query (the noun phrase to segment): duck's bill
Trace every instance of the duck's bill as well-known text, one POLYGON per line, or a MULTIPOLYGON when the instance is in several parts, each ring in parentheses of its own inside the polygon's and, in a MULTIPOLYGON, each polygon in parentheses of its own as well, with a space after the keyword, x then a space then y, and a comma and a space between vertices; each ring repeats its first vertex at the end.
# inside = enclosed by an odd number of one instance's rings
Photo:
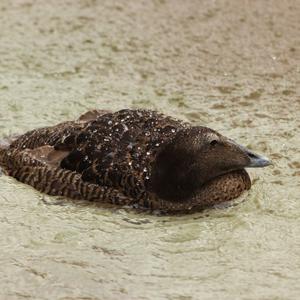
POLYGON ((243 146, 238 144, 232 140, 230 141, 241 150, 245 154, 246 154, 249 160, 249 161, 245 167, 247 168, 249 167, 253 168, 264 167, 271 165, 273 165, 273 163, 266 157, 255 153, 243 146))
POLYGON ((265 167, 271 165, 272 165, 272 163, 267 157, 256 154, 251 151, 248 150, 248 157, 250 158, 250 162, 247 167, 265 167))

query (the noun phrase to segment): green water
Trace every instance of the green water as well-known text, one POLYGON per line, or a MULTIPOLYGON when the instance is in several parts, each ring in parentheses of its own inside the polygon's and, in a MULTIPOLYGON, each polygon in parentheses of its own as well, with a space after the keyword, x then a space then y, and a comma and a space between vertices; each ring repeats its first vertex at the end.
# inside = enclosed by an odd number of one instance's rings
POLYGON ((30 129, 74 118, 91 108, 114 109, 144 107, 158 110, 194 123, 208 126, 271 158, 276 165, 267 169, 249 170, 254 183, 250 192, 244 195, 240 205, 180 217, 143 214, 121 208, 111 209, 46 196, 4 175, 0 176, 0 299, 205 299, 243 299, 247 300, 300 299, 300 185, 300 114, 300 51, 300 6, 299 1, 125 1, 15 1, 1 0, 0 5, 0 137, 24 132, 30 129))

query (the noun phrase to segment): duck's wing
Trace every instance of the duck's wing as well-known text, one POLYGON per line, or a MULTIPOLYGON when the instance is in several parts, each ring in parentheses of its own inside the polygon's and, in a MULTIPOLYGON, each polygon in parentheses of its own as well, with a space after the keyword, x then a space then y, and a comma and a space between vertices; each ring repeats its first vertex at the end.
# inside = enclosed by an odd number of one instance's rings
POLYGON ((64 137, 81 130, 85 127, 87 122, 97 118, 109 112, 101 110, 94 110, 88 112, 83 115, 76 121, 64 122, 54 126, 33 130, 21 136, 5 141, 0 144, 0 164, 6 173, 11 176, 22 182, 30 185, 40 191, 50 195, 61 196, 65 196, 74 199, 83 199, 91 201, 97 201, 115 204, 127 205, 132 203, 133 199, 125 196, 117 190, 106 186, 101 186, 86 182, 81 179, 81 174, 60 168, 60 161, 69 154, 69 151, 55 150, 53 146, 64 137))
POLYGON ((80 174, 59 167, 59 161, 67 154, 62 151, 57 151, 51 146, 43 146, 32 150, 30 149, 21 150, 17 149, 11 149, 7 151, 0 150, 1 160, 5 160, 5 169, 7 174, 22 182, 32 186, 36 189, 47 194, 57 196, 63 196, 75 199, 82 199, 90 201, 115 204, 126 205, 134 204, 134 200, 124 195, 116 189, 105 186, 101 186, 83 181, 80 174))

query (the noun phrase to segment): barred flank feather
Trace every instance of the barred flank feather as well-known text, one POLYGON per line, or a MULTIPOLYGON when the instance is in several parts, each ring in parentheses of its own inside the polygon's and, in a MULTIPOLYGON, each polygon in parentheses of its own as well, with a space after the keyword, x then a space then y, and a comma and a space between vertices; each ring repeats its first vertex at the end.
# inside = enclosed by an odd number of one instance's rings
POLYGON ((84 199, 89 201, 93 201, 114 204, 116 201, 122 205, 134 203, 133 199, 125 196, 117 190, 110 187, 96 185, 83 181, 80 174, 59 168, 50 167, 33 158, 27 150, 19 151, 15 149, 11 151, 6 151, 0 148, 0 157, 1 165, 6 165, 7 174, 22 182, 32 186, 38 190, 46 193, 50 195, 61 196, 65 196, 74 199, 84 199))

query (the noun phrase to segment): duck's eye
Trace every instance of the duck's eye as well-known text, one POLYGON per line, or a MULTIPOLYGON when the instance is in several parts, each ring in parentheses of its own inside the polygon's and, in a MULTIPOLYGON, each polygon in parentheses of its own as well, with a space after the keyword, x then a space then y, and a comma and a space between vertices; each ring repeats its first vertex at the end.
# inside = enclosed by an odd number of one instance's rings
POLYGON ((215 146, 218 142, 217 140, 212 140, 210 143, 211 146, 215 146))

